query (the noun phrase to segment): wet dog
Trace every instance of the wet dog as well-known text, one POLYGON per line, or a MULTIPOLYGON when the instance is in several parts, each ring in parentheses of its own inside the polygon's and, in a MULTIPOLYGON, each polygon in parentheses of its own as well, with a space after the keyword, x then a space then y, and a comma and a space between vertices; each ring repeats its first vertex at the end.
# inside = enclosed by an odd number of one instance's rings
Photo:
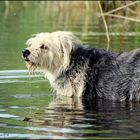
POLYGON ((140 70, 140 49, 136 49, 129 52, 118 53, 106 51, 106 50, 94 48, 87 45, 83 45, 80 40, 76 37, 70 32, 60 31, 49 33, 40 33, 35 35, 28 39, 26 43, 28 47, 22 51, 24 59, 27 65, 27 68, 31 71, 37 69, 41 69, 45 73, 45 77, 47 77, 51 85, 56 91, 57 95, 60 95, 72 97, 77 97, 92 98, 96 99, 100 98, 112 100, 117 100, 121 101, 128 100, 140 100, 140 76, 139 78, 140 70))

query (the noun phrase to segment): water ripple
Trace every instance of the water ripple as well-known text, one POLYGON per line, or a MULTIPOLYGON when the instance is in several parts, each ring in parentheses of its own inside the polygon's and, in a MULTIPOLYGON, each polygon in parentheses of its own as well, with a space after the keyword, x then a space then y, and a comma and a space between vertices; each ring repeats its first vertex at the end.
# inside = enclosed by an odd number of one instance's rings
POLYGON ((30 74, 30 76, 28 70, 1 70, 0 73, 0 84, 13 83, 29 82, 33 82, 46 81, 40 73, 38 74, 30 74), (35 78, 35 80, 28 81, 30 80, 28 79, 32 79, 35 78))
POLYGON ((0 118, 19 118, 19 116, 8 114, 0 114, 0 118))

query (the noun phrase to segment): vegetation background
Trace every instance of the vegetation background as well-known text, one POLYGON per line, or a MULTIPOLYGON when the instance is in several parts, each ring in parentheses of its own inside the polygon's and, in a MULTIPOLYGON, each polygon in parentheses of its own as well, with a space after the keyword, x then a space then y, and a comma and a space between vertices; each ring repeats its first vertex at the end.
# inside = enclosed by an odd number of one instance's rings
POLYGON ((25 48, 25 42, 30 36, 32 34, 40 32, 50 32, 58 30, 64 30, 73 32, 81 39, 83 43, 91 45, 97 47, 108 49, 115 51, 126 51, 131 50, 140 46, 140 1, 136 1, 128 0, 130 1, 123 0, 119 1, 113 0, 109 1, 0 1, 0 35, 0 44, 1 60, 0 58, 1 65, 1 69, 12 69, 16 67, 22 69, 20 68, 24 68, 22 64, 23 64, 20 54, 22 49, 25 48), (17 62, 13 64, 9 64, 9 61, 17 62), (9 56, 5 59, 5 55, 9 56), (9 50, 10 54, 6 51, 9 50))

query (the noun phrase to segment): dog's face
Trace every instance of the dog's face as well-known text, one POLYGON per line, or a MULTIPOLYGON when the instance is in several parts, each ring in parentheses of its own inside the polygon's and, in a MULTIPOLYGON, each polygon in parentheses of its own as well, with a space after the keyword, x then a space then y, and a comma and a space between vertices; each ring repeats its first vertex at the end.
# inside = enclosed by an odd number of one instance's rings
POLYGON ((40 68, 46 67, 47 69, 49 66, 49 59, 51 59, 51 54, 52 56, 51 52, 52 52, 50 47, 48 43, 47 45, 47 39, 49 35, 50 34, 44 33, 39 33, 41 34, 37 34, 35 35, 31 37, 33 38, 28 39, 26 43, 27 44, 27 48, 22 51, 24 60, 26 61, 27 67, 29 70, 33 70, 39 67, 40 68))
POLYGON ((79 44, 80 42, 79 40, 74 37, 72 33, 68 32, 57 31, 59 32, 47 33, 40 33, 33 36, 31 37, 33 38, 28 39, 26 43, 27 44, 27 48, 22 51, 23 57, 27 65, 27 67, 29 70, 33 70, 37 68, 46 70, 52 72, 56 71, 57 70, 61 67, 67 67, 65 66, 69 65, 70 59, 70 54, 72 50, 76 45, 74 44, 79 44))
POLYGON ((56 61, 60 59, 59 58, 58 54, 59 50, 57 48, 53 49, 55 48, 53 47, 57 45, 52 43, 54 42, 49 43, 52 39, 50 35, 50 33, 41 33, 34 35, 32 38, 28 39, 26 43, 28 47, 27 48, 23 50, 23 57, 26 62, 27 66, 27 67, 29 70, 33 70, 37 68, 42 69, 52 70, 55 67, 57 67, 59 60, 58 62, 56 61))

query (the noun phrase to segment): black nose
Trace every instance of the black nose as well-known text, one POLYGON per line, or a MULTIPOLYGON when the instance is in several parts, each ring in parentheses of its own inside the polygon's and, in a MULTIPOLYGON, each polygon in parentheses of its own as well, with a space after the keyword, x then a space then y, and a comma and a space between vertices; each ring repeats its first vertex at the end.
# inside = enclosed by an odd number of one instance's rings
POLYGON ((23 51, 22 49, 22 53, 24 57, 28 57, 30 53, 31 52, 27 49, 24 49, 23 51))

